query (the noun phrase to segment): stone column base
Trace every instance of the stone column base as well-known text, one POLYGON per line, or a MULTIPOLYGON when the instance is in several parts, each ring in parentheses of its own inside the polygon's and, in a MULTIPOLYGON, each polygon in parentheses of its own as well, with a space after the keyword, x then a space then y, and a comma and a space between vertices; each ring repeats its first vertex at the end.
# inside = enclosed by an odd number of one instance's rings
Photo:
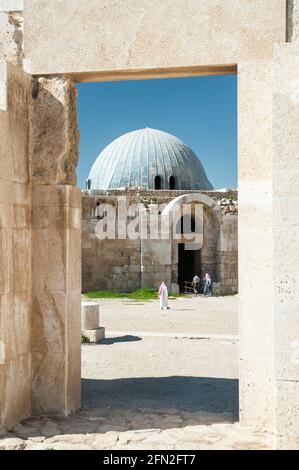
POLYGON ((103 327, 98 327, 98 328, 91 330, 82 330, 82 335, 83 335, 89 339, 91 343, 97 343, 101 341, 101 340, 105 338, 105 328, 103 327))

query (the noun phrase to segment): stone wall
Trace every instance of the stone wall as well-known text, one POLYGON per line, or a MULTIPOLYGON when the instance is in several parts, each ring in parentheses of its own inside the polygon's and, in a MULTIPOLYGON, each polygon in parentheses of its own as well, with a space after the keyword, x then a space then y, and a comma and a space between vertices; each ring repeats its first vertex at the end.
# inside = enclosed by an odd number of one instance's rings
MULTIPOLYGON (((129 292, 135 290, 141 286, 141 245, 139 239, 133 240, 122 238, 117 238, 118 234, 118 226, 117 197, 111 196, 106 198, 102 196, 100 197, 83 197, 82 206, 82 288, 83 292, 95 290, 114 290, 122 292, 129 292), (108 204, 116 210, 116 214, 111 216, 111 221, 115 228, 115 239, 99 239, 96 235, 96 229, 97 225, 101 220, 97 213, 98 204, 108 204)), ((130 202, 133 204, 139 201, 134 197, 130 202)))
POLYGON ((217 283, 222 281, 221 274, 218 264, 218 253, 219 237, 220 227, 219 220, 215 216, 212 211, 208 209, 204 209, 203 214, 203 246, 201 250, 201 262, 202 268, 201 277, 203 278, 206 272, 210 273, 212 280, 217 283))
POLYGON ((213 73, 222 73, 235 71, 234 65, 243 61, 272 59, 273 53, 273 44, 285 41, 286 7, 286 0, 165 0, 158 2, 154 0, 129 0, 125 2, 106 0, 67 0, 67 6, 60 0, 25 0, 25 18, 30 27, 25 29, 26 70, 32 74, 53 74, 64 73, 75 74, 80 80, 108 80, 130 75, 130 71, 140 71, 140 78, 146 77, 145 70, 154 75, 171 75, 172 69, 178 68, 177 73, 188 75, 191 71, 185 69, 194 67, 194 72, 213 73))
POLYGON ((32 83, 29 111, 30 131, 30 142, 29 151, 31 163, 32 193, 32 244, 34 248, 32 265, 32 414, 67 414, 80 406, 80 340, 81 272, 81 191, 74 187, 76 180, 75 169, 77 162, 77 150, 78 136, 76 106, 76 92, 74 84, 70 79, 53 77, 49 78, 40 77, 35 79, 32 83), (48 373, 42 374, 42 370, 48 373))
POLYGON ((170 240, 141 240, 141 283, 140 287, 146 287, 158 289, 159 285, 165 280, 170 290, 173 282, 171 278, 172 270, 172 262, 171 251, 172 245, 170 240))
POLYGON ((30 415, 47 413, 66 414, 77 409, 80 403, 80 329, 81 277, 81 191, 66 183, 75 183, 74 170, 77 160, 76 147, 77 141, 75 88, 69 79, 33 80, 16 65, 7 64, 5 89, 7 94, 5 100, 7 111, 0 111, 1 156, 0 160, 0 324, 0 426, 9 426, 30 415))
POLYGON ((234 212, 234 215, 227 214, 223 215, 222 224, 220 227, 220 235, 218 249, 218 258, 217 263, 219 267, 218 278, 221 279, 221 292, 224 294, 234 294, 238 292, 238 218, 234 212))
POLYGON ((28 153, 29 137, 28 106, 30 86, 30 79, 17 66, 7 65, 7 111, 0 111, 0 211, 0 359, 0 427, 17 422, 31 414, 31 257, 31 196, 28 153))
MULTIPOLYGON (((83 292, 94 290, 113 290, 123 292, 130 292, 142 287, 158 288, 162 280, 166 280, 170 289, 173 284, 178 284, 178 241, 172 240, 168 232, 166 240, 157 239, 150 239, 150 231, 155 231, 161 222, 161 218, 159 214, 168 203, 179 195, 186 194, 186 191, 143 191, 139 189, 130 189, 117 191, 83 191, 82 224, 82 286, 83 292), (141 204, 142 212, 140 216, 143 220, 142 225, 147 234, 147 239, 119 239, 117 230, 121 214, 117 212, 117 204, 118 198, 124 198, 128 207, 134 204, 141 204), (109 219, 115 228, 115 239, 99 239, 96 234, 97 230, 97 224, 103 220, 103 214, 99 215, 98 209, 100 204, 108 204, 112 207, 114 212, 109 214, 109 219), (156 215, 150 221, 149 215, 156 215)), ((218 293, 228 294, 238 292, 237 247, 237 192, 230 190, 226 192, 196 192, 200 194, 212 195, 222 213, 221 225, 212 209, 205 207, 203 212, 204 220, 204 241, 200 256, 201 271, 197 273, 203 277, 205 272, 210 272, 214 282, 218 283, 218 293)))
MULTIPOLYGON (((47 122, 43 115, 49 116, 50 108, 40 103, 42 125, 34 146, 37 158, 33 165, 37 186, 48 185, 55 192, 56 203, 48 207, 49 221, 62 214, 63 224, 56 233, 58 242, 51 241, 32 258, 37 283, 33 290, 37 302, 40 298, 38 274, 43 257, 49 261, 47 271, 52 279, 58 274, 60 282, 51 288, 51 305, 61 319, 60 329, 49 322, 51 309, 41 308, 40 322, 35 335, 46 325, 46 346, 38 344, 37 357, 44 359, 35 370, 36 412, 52 410, 56 395, 58 412, 72 410, 70 396, 76 397, 74 407, 78 405, 78 371, 80 348, 76 323, 78 303, 78 279, 72 278, 70 260, 80 266, 78 250, 75 246, 79 231, 67 225, 72 206, 75 163, 70 155, 75 156, 76 134, 65 110, 72 104, 72 80, 62 78, 63 73, 82 81, 109 80, 238 72, 239 211, 240 335, 240 415, 243 423, 276 431, 278 447, 298 447, 298 372, 297 368, 298 316, 297 234, 298 196, 297 172, 298 156, 298 61, 297 54, 299 31, 298 0, 174 0, 160 2, 133 0, 126 2, 91 0, 34 0, 25 0, 25 51, 24 66, 28 73, 48 76, 44 81, 46 90, 55 73, 61 94, 53 90, 56 103, 52 110, 62 109, 62 120, 56 128, 58 149, 54 138, 48 139, 47 152, 35 144, 47 134, 47 122), (55 397, 47 396, 47 376, 52 364, 63 384, 61 389, 51 389, 55 397), (42 160, 49 165, 49 180, 43 170, 42 160), (274 58, 275 45, 287 40, 289 44, 278 47, 274 58), (53 242, 55 247, 55 258, 49 257, 53 242), (111 24, 118 33, 112 35, 111 24), (71 185, 62 190, 59 185, 71 185)), ((23 217, 30 206, 27 181, 14 178, 12 171, 21 175, 29 162, 23 155, 25 131, 16 141, 12 136, 21 128, 21 135, 29 122, 14 106, 26 101, 21 76, 19 84, 10 94, 8 111, 0 116, 1 134, 1 264, 1 300, 11 303, 1 311, 0 351, 7 353, 0 366, 1 400, 1 421, 7 424, 20 419, 30 412, 29 391, 30 361, 20 352, 27 347, 28 336, 18 332, 19 323, 12 325, 20 311, 26 324, 28 302, 20 297, 30 291, 30 276, 22 278, 27 266, 20 266, 30 252, 30 240, 25 230, 31 225, 23 217), (7 336, 14 333, 12 350, 7 348, 7 336), (13 158, 19 151, 21 156, 13 163, 13 158), (14 211, 22 213, 17 220, 14 216, 14 211), (8 321, 9 329, 2 326, 8 321)), ((7 108, 6 87, 11 72, 6 73, 6 61, 20 61, 21 33, 16 16, 11 17, 9 8, 22 8, 22 0, 0 0, 0 17, 0 107, 7 108)), ((47 234, 48 227, 41 228, 44 205, 39 202, 31 215, 37 219, 37 229, 47 234)), ((33 85, 33 98, 38 91, 33 85)), ((40 196, 40 187, 34 193, 40 196)))
MULTIPOLYGON (((273 181, 274 259, 274 284, 273 293, 275 378, 276 392, 276 444, 278 448, 289 449, 298 448, 299 436, 299 285, 299 213, 298 209, 299 197, 299 161, 298 157, 299 141, 298 125, 299 119, 299 91, 298 87, 299 67, 299 33, 294 31, 294 43, 279 45, 276 49, 274 71, 274 96, 273 100, 274 118, 273 181)), ((296 7, 296 16, 293 21, 297 31, 299 23, 299 2, 294 2, 296 7)))
POLYGON ((273 126, 273 61, 239 63, 238 70, 238 142, 239 164, 238 168, 239 192, 238 233, 240 333, 240 418, 243 423, 274 429, 275 421, 275 399, 273 341, 273 231, 272 208, 273 126))
POLYGON ((23 16, 21 11, 23 8, 23 0, 1 0, 0 3, 0 109, 6 110, 7 106, 7 72, 6 67, 7 63, 22 66, 23 56, 22 43, 23 45, 23 16))
POLYGON ((140 287, 141 283, 141 275, 140 268, 141 264, 140 251, 140 241, 122 240, 98 240, 95 235, 95 227, 98 220, 82 221, 82 288, 83 292, 95 290, 115 290, 121 292, 130 292, 140 287))

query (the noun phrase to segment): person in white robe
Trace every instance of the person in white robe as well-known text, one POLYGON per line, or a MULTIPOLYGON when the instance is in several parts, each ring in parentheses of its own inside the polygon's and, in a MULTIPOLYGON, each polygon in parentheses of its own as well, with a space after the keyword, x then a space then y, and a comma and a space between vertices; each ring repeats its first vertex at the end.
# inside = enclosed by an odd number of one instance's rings
POLYGON ((159 292, 158 295, 160 299, 160 308, 161 310, 170 308, 168 306, 168 289, 165 281, 163 281, 159 288, 159 292))

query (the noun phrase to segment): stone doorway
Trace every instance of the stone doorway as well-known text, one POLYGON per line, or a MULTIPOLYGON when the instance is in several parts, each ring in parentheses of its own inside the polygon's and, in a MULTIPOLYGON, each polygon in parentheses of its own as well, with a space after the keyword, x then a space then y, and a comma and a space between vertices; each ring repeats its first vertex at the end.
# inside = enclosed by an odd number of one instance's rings
MULTIPOLYGON (((137 2, 140 9, 129 10, 122 2, 110 2, 104 16, 102 10, 94 8, 94 2, 26 1, 24 49, 27 73, 34 77, 54 77, 42 96, 34 84, 32 97, 36 104, 33 123, 40 139, 37 146, 20 145, 26 168, 30 160, 30 188, 27 174, 23 177, 18 166, 7 176, 9 184, 3 198, 5 208, 22 210, 26 207, 33 217, 14 217, 14 212, 6 212, 2 226, 12 251, 8 253, 6 273, 11 280, 7 299, 11 304, 1 345, 10 344, 1 373, 1 389, 7 391, 7 402, 1 408, 1 423, 7 425, 33 413, 50 412, 69 413, 80 405, 78 368, 80 364, 77 317, 80 306, 80 281, 69 262, 74 256, 79 237, 75 236, 77 215, 70 222, 72 213, 80 211, 72 170, 75 166, 74 135, 70 137, 69 118, 73 107, 70 93, 72 80, 90 81, 126 78, 130 79, 189 74, 216 74, 238 71, 238 116, 240 219, 239 241, 240 287, 240 407, 242 423, 275 430, 279 446, 298 445, 297 406, 297 363, 290 362, 295 352, 288 345, 295 344, 298 337, 292 307, 297 291, 294 256, 284 257, 292 236, 294 210, 286 223, 284 211, 276 210, 282 205, 296 206, 296 187, 289 195, 290 176, 281 165, 285 158, 288 167, 297 169, 296 144, 299 135, 295 130, 297 100, 294 74, 298 69, 297 39, 298 9, 285 7, 298 3, 280 0, 212 2, 189 2, 190 8, 177 2, 165 30, 163 23, 171 2, 160 2, 158 11, 145 2, 137 2), (27 301, 28 327, 22 336, 22 345, 10 340, 19 306, 27 301), (29 285, 17 273, 25 273, 23 266, 19 266, 21 249, 31 257, 25 265, 33 269, 26 278, 29 285), (288 289, 281 288, 281 269, 291 273, 288 289), (43 124, 55 123, 56 135, 44 133, 43 124), (111 39, 111 17, 119 28, 119 33, 111 39), (55 97, 55 85, 66 76, 64 85, 55 97), (54 377, 61 387, 51 387, 54 377), (94 28, 96 22, 104 24, 104 28, 94 28), (22 222, 16 228, 13 224, 16 219, 22 222), (294 342, 289 344, 291 330, 294 342), (31 345, 31 337, 39 340, 31 345), (29 147, 31 153, 22 152, 29 147)), ((8 119, 12 114, 16 88, 20 91, 20 81, 13 83, 8 72, 8 113, 1 118, 9 146, 15 120, 8 119)), ((4 151, 3 168, 13 168, 11 155, 4 151)), ((21 102, 27 107, 27 87, 21 102)), ((11 54, 5 54, 5 60, 12 61, 15 48, 11 54)), ((28 116, 22 120, 28 125, 28 116)))
MULTIPOLYGON (((229 420, 238 420, 238 383, 236 368, 223 375, 219 372, 206 369, 201 374, 197 364, 202 352, 203 343, 192 341, 192 335, 196 334, 201 335, 204 330, 196 322, 197 308, 204 310, 190 299, 182 299, 170 300, 170 312, 160 312, 158 301, 147 304, 134 304, 127 299, 115 304, 114 310, 100 300, 100 325, 106 328, 106 339, 101 344, 90 347, 84 345, 82 351, 82 406, 86 408, 106 412, 106 407, 127 409, 126 414, 139 408, 146 409, 149 414, 174 413, 174 409, 187 411, 192 419, 199 422, 201 413, 211 412, 210 419, 215 421, 219 418, 218 413, 229 413, 229 420), (205 404, 206 396, 210 394, 203 391, 214 387, 214 403, 205 404), (224 403, 221 398, 222 386, 226 389, 224 403), (176 335, 186 336, 180 341, 176 341, 176 335), (189 362, 191 363, 189 370, 184 365, 189 362), (198 359, 192 364, 192 355, 198 359), (138 359, 130 360, 132 356, 138 356, 138 359), (167 359, 169 349, 172 357, 167 359), (97 362, 97 368, 92 367, 97 362)), ((166 242, 161 248, 157 242, 153 242, 150 260, 145 259, 151 247, 150 242, 141 244, 143 256, 142 273, 145 279, 144 286, 158 288, 161 280, 155 285, 146 284, 145 274, 147 265, 164 275, 153 262, 154 256, 161 256, 162 251, 171 253, 168 263, 175 268, 169 276, 169 289, 174 284, 181 283, 182 291, 184 281, 191 282, 195 274, 202 278, 201 259, 202 253, 200 248, 194 248, 195 242, 191 243, 197 228, 203 225, 203 211, 211 211, 212 215, 204 214, 209 228, 209 219, 221 217, 221 209, 209 195, 193 194, 190 187, 179 189, 172 196, 164 191, 162 204, 167 205, 174 201, 177 195, 184 196, 188 193, 185 207, 180 207, 176 227, 182 241, 173 243, 169 233, 170 243, 166 242)), ((87 210, 91 214, 89 221, 90 230, 82 235, 82 257, 83 267, 89 268, 83 259, 90 259, 94 253, 100 254, 95 265, 108 277, 103 253, 107 254, 112 252, 113 241, 100 245, 97 240, 90 241, 96 218, 90 209, 104 200, 104 196, 96 193, 96 188, 85 194, 82 201, 83 223, 87 220, 87 210)), ((120 251, 123 257, 126 241, 121 241, 121 247, 115 243, 113 256, 120 251)), ((229 344, 234 364, 237 365, 237 348, 233 345, 229 344)), ((155 189, 161 189, 161 176, 155 176, 155 189)), ((117 270, 113 267, 119 278, 122 273, 122 267, 117 265, 117 270)), ((79 108, 80 114, 80 90, 87 85, 78 86, 79 108)), ((234 309, 233 330, 237 321, 237 313, 234 309)), ((103 285, 97 290, 108 290, 112 287, 103 285)), ((219 324, 214 327, 219 335, 222 328, 219 324)), ((159 196, 158 191, 152 195, 154 202, 159 196)), ((181 417, 175 416, 173 420, 179 422, 181 417)), ((204 334, 211 333, 208 326, 204 334)), ((232 77, 234 82, 236 90, 236 77, 232 77)), ((113 261, 107 257, 107 264, 113 261)), ((127 264, 122 258, 121 263, 127 264)))
POLYGON ((201 278, 202 277, 201 268, 201 250, 190 250, 186 249, 185 243, 178 243, 178 283, 180 287, 180 291, 184 293, 184 283, 186 282, 190 283, 195 275, 197 275, 201 278))

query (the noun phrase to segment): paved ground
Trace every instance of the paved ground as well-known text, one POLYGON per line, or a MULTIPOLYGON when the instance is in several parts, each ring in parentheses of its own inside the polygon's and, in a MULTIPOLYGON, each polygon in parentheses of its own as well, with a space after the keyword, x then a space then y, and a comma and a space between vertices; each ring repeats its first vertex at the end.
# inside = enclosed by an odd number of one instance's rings
POLYGON ((82 347, 82 410, 68 418, 30 419, 15 427, 12 432, 0 438, 0 448, 49 449, 252 449, 271 448, 272 440, 266 433, 249 428, 242 428, 238 422, 238 374, 237 297, 199 298, 178 298, 170 303, 171 310, 160 312, 158 302, 135 302, 127 300, 101 300, 101 325, 106 327, 107 339, 98 345, 87 345, 82 347))
POLYGON ((176 408, 180 410, 192 411, 231 412, 236 418, 238 407, 238 392, 237 345, 236 341, 215 340, 179 339, 164 337, 160 338, 150 337, 142 338, 132 335, 122 337, 110 338, 102 345, 84 346, 82 355, 83 375, 82 388, 83 406, 99 407, 103 406, 124 407, 128 409, 141 408, 176 408))
POLYGON ((106 299, 100 301, 101 309, 101 323, 108 330, 118 331, 153 332, 165 333, 216 334, 226 335, 229 334, 238 335, 238 320, 237 316, 238 302, 238 296, 216 297, 207 297, 199 296, 197 297, 187 297, 177 298, 169 302, 170 310, 160 312, 158 301, 139 302, 126 299, 106 299))

